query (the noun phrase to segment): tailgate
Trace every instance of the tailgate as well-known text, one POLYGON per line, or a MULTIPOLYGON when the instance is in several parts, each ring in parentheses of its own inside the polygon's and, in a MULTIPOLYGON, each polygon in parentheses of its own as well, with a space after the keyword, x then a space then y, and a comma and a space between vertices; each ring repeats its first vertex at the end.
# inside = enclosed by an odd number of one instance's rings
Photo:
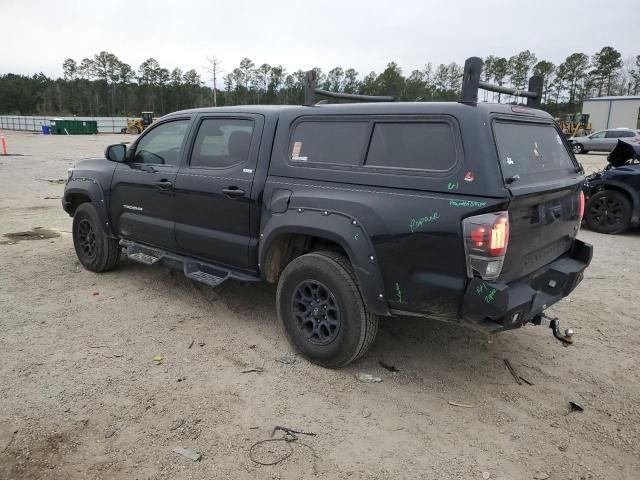
POLYGON ((504 281, 508 281, 525 276, 553 261, 570 249, 578 231, 580 223, 579 210, 579 201, 580 184, 568 188, 551 192, 542 192, 526 196, 514 197, 509 206, 510 231, 509 240, 501 277, 504 281))
POLYGON ((525 276, 555 260, 570 249, 580 226, 580 193, 583 180, 580 169, 567 144, 554 124, 546 123, 506 121, 498 120, 493 125, 497 148, 504 180, 512 195, 508 210, 509 214, 509 241, 501 276, 501 280, 508 281, 525 276))

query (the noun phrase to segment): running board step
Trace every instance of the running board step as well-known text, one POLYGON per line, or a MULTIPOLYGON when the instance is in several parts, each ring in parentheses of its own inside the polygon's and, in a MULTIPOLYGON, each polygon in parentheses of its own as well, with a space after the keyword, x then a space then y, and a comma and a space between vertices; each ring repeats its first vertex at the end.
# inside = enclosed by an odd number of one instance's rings
POLYGON ((126 255, 132 260, 147 265, 152 265, 162 261, 167 261, 171 264, 175 265, 175 263, 182 264, 184 273, 187 278, 215 287, 227 280, 232 279, 243 282, 257 282, 261 281, 260 277, 253 275, 225 269, 187 257, 126 240, 121 240, 120 244, 126 248, 126 255))
POLYGON ((184 273, 186 277, 209 285, 214 287, 219 285, 229 278, 229 272, 217 269, 210 266, 199 263, 185 262, 184 265, 184 273))
POLYGON ((126 244, 126 253, 129 259, 148 265, 152 265, 159 261, 162 257, 164 253, 162 251, 154 249, 148 247, 144 247, 136 244, 126 244))

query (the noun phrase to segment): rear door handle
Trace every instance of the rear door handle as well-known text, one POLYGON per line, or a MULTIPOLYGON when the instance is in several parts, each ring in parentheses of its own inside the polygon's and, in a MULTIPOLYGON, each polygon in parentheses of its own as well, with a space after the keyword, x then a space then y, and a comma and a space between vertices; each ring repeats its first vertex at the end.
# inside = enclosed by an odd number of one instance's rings
POLYGON ((232 186, 222 190, 222 191, 226 196, 231 197, 237 197, 244 196, 245 192, 245 191, 234 186, 232 186))
POLYGON ((162 179, 162 180, 156 182, 155 185, 162 190, 167 190, 172 188, 173 185, 174 184, 166 179, 162 179))

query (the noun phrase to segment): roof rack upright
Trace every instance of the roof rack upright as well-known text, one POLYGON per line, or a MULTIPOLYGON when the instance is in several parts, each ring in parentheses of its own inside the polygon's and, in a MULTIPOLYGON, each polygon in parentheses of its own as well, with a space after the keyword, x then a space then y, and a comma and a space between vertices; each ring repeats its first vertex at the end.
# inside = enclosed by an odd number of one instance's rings
POLYGON ((459 101, 461 103, 476 105, 478 100, 478 89, 481 88, 488 91, 523 97, 527 97, 527 106, 535 108, 539 108, 541 104, 543 85, 543 77, 538 75, 532 76, 529 80, 528 90, 520 90, 513 88, 480 81, 483 63, 482 59, 478 57, 470 57, 465 62, 461 97, 459 101))
POLYGON ((317 88, 317 71, 311 70, 306 72, 304 82, 304 106, 312 106, 317 104, 315 96, 318 95, 337 99, 356 100, 375 102, 391 102, 396 100, 393 96, 377 96, 354 94, 334 92, 317 88))

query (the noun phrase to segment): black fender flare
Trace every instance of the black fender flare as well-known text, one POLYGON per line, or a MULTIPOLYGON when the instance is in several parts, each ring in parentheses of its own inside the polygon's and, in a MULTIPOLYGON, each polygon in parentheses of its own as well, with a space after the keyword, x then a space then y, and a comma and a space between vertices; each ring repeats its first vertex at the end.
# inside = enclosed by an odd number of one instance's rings
POLYGON ((62 202, 64 210, 72 216, 70 209, 72 202, 72 195, 77 194, 81 194, 88 197, 96 210, 100 219, 103 228, 108 237, 115 238, 108 215, 107 208, 107 199, 100 185, 95 179, 86 177, 72 177, 66 186, 62 202))
POLYGON ((313 236, 326 239, 334 242, 341 246, 347 254, 355 272, 365 303, 369 311, 379 315, 391 315, 386 299, 382 274, 370 238, 360 221, 354 217, 345 213, 312 208, 291 208, 281 214, 270 216, 265 225, 260 239, 259 252, 259 266, 265 264, 266 257, 274 240, 284 234, 300 234, 313 236))
POLYGON ((638 192, 624 183, 615 180, 601 179, 587 182, 591 192, 598 192, 604 187, 610 186, 614 189, 622 190, 629 195, 632 201, 632 209, 631 224, 635 226, 640 223, 640 196, 638 192))

